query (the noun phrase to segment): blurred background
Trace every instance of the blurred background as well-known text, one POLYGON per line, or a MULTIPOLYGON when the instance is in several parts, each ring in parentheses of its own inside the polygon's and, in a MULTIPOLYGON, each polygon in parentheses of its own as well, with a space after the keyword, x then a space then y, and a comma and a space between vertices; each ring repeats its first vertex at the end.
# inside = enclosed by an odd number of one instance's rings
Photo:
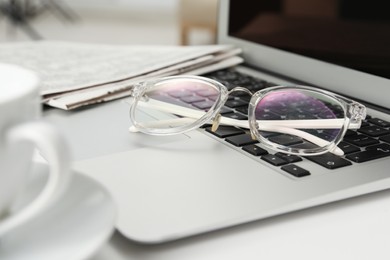
POLYGON ((79 42, 116 44, 151 45, 196 45, 211 44, 215 42, 217 9, 217 0, 0 0, 0 42, 31 41, 43 39, 48 40, 74 41, 79 42))

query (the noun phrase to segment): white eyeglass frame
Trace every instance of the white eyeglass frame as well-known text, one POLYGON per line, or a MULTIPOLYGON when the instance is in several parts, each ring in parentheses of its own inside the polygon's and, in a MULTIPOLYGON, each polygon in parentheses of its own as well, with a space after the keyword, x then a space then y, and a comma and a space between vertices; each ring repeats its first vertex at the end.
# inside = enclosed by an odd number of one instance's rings
POLYGON ((319 155, 327 152, 331 152, 340 156, 344 154, 342 150, 337 146, 344 136, 348 129, 357 129, 361 127, 361 122, 366 116, 366 110, 365 106, 355 101, 331 92, 307 86, 278 86, 265 88, 253 94, 247 89, 240 87, 236 87, 229 91, 224 85, 217 81, 212 79, 200 76, 185 75, 171 76, 140 83, 135 85, 132 93, 133 101, 130 107, 129 113, 132 126, 129 128, 130 132, 140 132, 151 135, 157 135, 162 136, 180 134, 196 129, 205 124, 212 122, 216 129, 219 124, 239 127, 249 129, 253 138, 257 140, 266 147, 275 151, 303 156, 308 156, 319 155), (285 120, 256 120, 255 113, 255 109, 260 100, 273 91, 284 90, 289 89, 307 91, 325 96, 329 99, 334 100, 343 110, 344 114, 344 118, 331 119, 285 120), (218 95, 212 107, 205 111, 185 107, 147 98, 145 94, 147 90, 159 84, 178 80, 185 80, 198 81, 209 85, 213 87, 218 91, 218 95), (244 91, 252 95, 248 109, 248 120, 240 120, 224 117, 218 113, 228 99, 229 94, 236 91, 244 91), (319 146, 315 148, 297 148, 281 145, 271 142, 260 134, 260 131, 271 131, 295 135, 303 138, 319 146), (152 108, 160 111, 182 116, 178 118, 145 123, 141 123, 136 120, 136 110, 142 107, 152 108), (341 128, 336 138, 330 142, 295 128, 302 128, 302 124, 306 129, 313 128, 311 129, 341 128), (141 101, 146 97, 147 102, 141 101), (185 126, 182 122, 186 122, 185 126), (158 128, 164 126, 166 128, 158 128))

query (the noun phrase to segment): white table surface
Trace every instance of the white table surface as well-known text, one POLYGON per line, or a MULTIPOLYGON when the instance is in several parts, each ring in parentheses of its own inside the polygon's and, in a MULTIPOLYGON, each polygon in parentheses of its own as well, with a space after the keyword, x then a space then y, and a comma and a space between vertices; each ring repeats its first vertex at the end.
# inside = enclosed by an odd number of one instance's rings
POLYGON ((388 190, 313 208, 239 226, 168 243, 157 245, 143 245, 132 242, 124 237, 118 232, 96 253, 92 260, 155 259, 163 260, 186 259, 265 259, 269 260, 278 259, 312 259, 320 260, 341 259, 345 260, 372 259, 390 259, 390 190, 388 190))
POLYGON ((375 260, 390 259, 390 190, 388 190, 329 204, 239 226, 159 245, 144 245, 135 243, 122 236, 119 232, 115 232, 111 239, 99 249, 91 259, 95 260, 154 259, 162 260, 191 259, 221 259, 226 260, 235 259, 260 259, 273 260, 277 259, 300 260, 331 260, 335 259, 350 260, 370 259, 375 260))

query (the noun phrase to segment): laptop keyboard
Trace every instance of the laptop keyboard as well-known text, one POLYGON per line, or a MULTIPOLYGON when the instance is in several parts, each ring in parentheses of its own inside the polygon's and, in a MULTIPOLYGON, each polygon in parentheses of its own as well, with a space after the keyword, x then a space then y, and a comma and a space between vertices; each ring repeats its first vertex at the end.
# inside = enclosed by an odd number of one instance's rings
MULTIPOLYGON (((348 130, 343 140, 338 147, 343 150, 345 154, 344 156, 337 156, 331 153, 327 153, 319 156, 308 156, 304 158, 294 155, 288 155, 281 153, 272 153, 260 147, 258 141, 252 139, 249 132, 246 130, 230 126, 220 126, 216 132, 212 132, 210 126, 204 126, 205 130, 210 133, 232 145, 240 148, 252 156, 258 157, 263 161, 275 167, 279 167, 292 176, 299 178, 311 175, 310 171, 294 164, 305 159, 309 160, 327 169, 331 170, 344 167, 348 167, 356 163, 362 163, 390 156, 390 123, 382 119, 368 116, 359 130, 348 130)), ((277 85, 277 84, 247 75, 241 73, 233 70, 222 70, 203 75, 220 82, 226 86, 229 90, 237 86, 245 87, 251 91, 255 92, 264 88, 277 85)), ((222 116, 238 119, 247 119, 249 99, 251 98, 245 94, 230 97, 221 111, 222 116)), ((290 137, 281 135, 274 141, 291 145, 298 141, 290 137)), ((191 102, 193 99, 188 103, 201 109, 207 109, 207 101, 197 101, 191 102)))

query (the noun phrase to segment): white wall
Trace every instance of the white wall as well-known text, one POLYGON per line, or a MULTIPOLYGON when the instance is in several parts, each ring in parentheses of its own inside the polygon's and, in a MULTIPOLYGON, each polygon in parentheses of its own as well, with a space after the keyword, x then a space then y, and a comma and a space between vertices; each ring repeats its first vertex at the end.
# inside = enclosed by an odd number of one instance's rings
POLYGON ((170 10, 176 8, 177 2, 179 1, 175 0, 112 0, 110 1, 115 1, 120 3, 130 8, 141 9, 146 9, 153 8, 157 9, 170 10))
POLYGON ((146 11, 150 10, 154 12, 156 11, 171 12, 177 9, 178 0, 62 0, 72 6, 76 7, 93 8, 99 9, 104 8, 117 8, 130 10, 137 11, 146 11))

